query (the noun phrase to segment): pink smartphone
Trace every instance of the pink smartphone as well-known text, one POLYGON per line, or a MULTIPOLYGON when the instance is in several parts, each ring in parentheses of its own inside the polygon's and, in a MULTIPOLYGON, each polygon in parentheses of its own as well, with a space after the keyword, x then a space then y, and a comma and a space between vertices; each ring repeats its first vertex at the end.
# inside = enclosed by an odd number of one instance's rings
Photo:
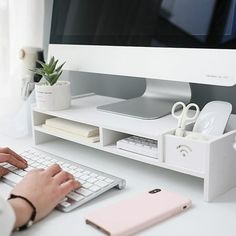
POLYGON ((143 229, 162 221, 183 211, 184 211, 191 206, 191 200, 174 193, 164 190, 159 189, 155 189, 148 192, 143 193, 117 203, 112 205, 96 211, 92 213, 86 217, 86 223, 91 225, 95 227, 110 236, 122 236, 131 235, 140 231, 143 229))

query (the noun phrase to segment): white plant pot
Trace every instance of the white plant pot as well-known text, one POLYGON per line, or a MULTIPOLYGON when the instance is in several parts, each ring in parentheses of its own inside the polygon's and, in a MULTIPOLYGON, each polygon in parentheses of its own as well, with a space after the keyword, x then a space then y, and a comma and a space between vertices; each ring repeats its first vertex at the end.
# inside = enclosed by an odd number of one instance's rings
POLYGON ((35 87, 36 102, 37 106, 40 110, 61 110, 69 108, 71 104, 71 93, 70 82, 66 81, 58 81, 57 83, 52 86, 45 84, 44 82, 36 84, 35 87))

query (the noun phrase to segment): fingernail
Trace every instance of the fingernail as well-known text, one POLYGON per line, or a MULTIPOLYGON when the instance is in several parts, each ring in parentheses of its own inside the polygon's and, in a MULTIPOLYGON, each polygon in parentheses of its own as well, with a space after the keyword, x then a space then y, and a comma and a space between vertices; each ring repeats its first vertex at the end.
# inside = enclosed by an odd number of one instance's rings
POLYGON ((22 168, 27 168, 28 164, 26 163, 22 163, 22 168))

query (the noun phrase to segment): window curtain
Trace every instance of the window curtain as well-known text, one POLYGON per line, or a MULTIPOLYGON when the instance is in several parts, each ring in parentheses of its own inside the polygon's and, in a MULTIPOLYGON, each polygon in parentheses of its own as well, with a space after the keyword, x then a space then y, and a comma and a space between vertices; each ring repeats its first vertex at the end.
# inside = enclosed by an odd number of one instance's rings
POLYGON ((19 57, 19 52, 22 47, 36 47, 43 48, 43 41, 44 9, 44 0, 0 0, 0 69, 0 133, 12 135, 17 137, 26 135, 29 130, 29 105, 30 101, 24 101, 21 97, 22 73, 22 63, 19 57))

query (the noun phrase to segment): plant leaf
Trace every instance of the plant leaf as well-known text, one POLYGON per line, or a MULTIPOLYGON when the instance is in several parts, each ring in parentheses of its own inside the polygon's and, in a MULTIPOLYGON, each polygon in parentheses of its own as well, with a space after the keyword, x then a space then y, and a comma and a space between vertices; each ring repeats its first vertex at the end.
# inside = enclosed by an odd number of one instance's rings
POLYGON ((51 67, 55 60, 55 59, 54 55, 53 58, 52 56, 48 65, 50 69, 50 67, 51 67))
POLYGON ((51 86, 55 84, 61 75, 62 74, 62 70, 59 74, 55 75, 55 76, 52 80, 51 82, 51 86))
POLYGON ((57 72, 59 72, 62 68, 66 62, 64 62, 64 63, 60 65, 57 69, 54 70, 57 72))
POLYGON ((50 69, 50 72, 53 73, 54 72, 58 62, 58 60, 56 60, 52 65, 50 69))

